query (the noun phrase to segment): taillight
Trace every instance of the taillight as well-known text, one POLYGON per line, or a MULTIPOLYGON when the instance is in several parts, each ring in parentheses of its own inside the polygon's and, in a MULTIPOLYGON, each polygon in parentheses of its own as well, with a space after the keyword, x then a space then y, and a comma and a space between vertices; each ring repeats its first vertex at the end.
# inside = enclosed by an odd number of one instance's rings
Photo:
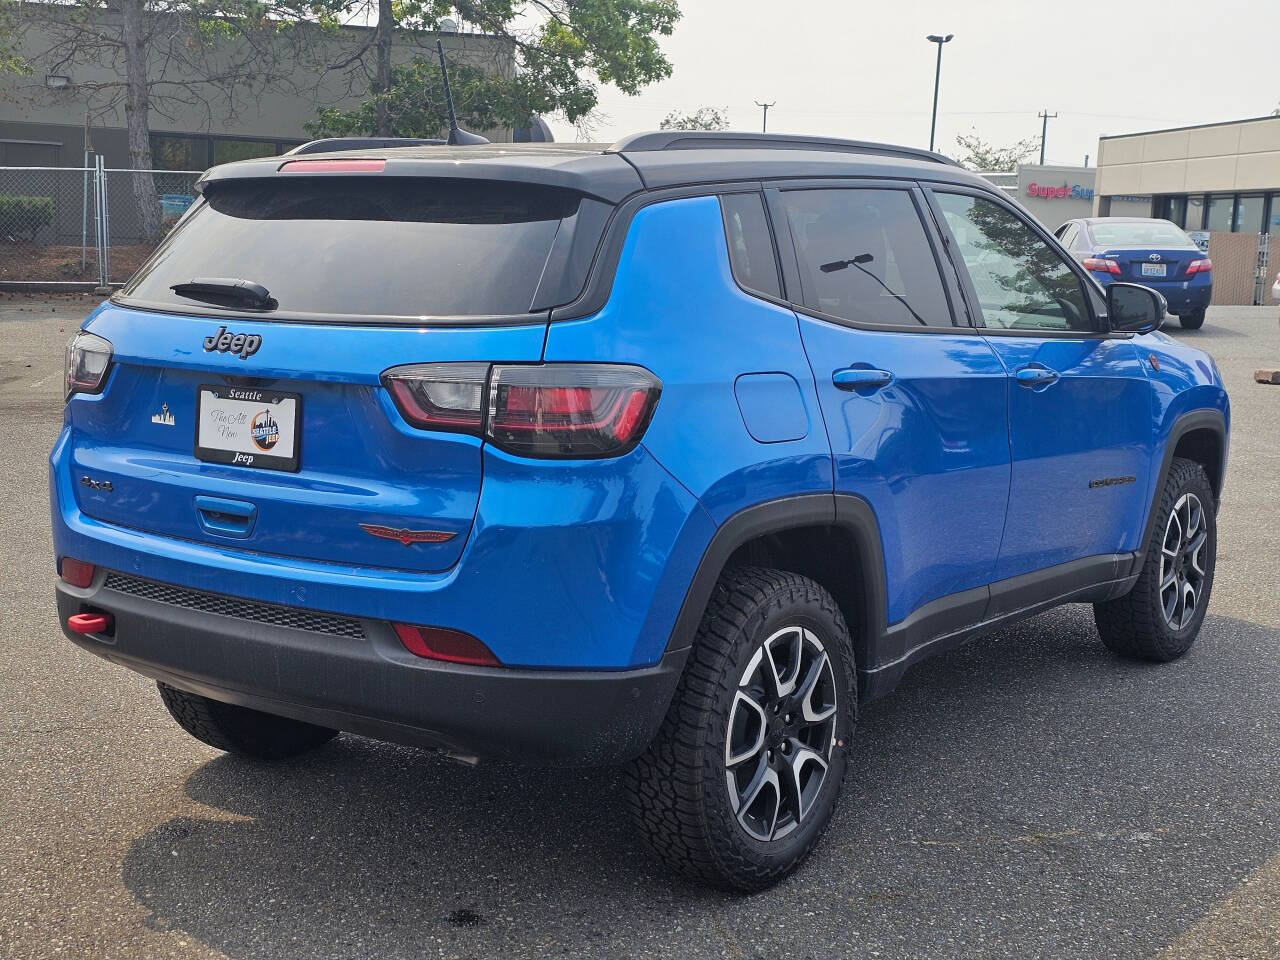
POLYGON ((1199 273, 1206 273, 1211 272, 1212 266, 1211 260, 1207 258, 1191 261, 1186 270, 1186 275, 1190 276, 1199 273))
POLYGON ((480 434, 483 421, 483 394, 489 368, 487 363, 426 363, 393 368, 384 373, 382 379, 401 413, 412 424, 419 428, 480 434))
POLYGON ((445 662, 481 666, 501 666, 501 663, 482 641, 466 633, 442 628, 396 623, 392 625, 404 647, 416 656, 445 662))
POLYGON ((1095 258, 1091 257, 1083 260, 1083 264, 1085 268, 1092 271, 1112 274, 1117 276, 1121 274, 1121 270, 1119 265, 1116 261, 1104 258, 1095 258))
POLYGON ((489 390, 489 405, 486 434, 496 445, 512 453, 535 457, 586 458, 616 456, 635 447, 647 426, 661 390, 660 383, 650 372, 638 367, 601 364, 551 364, 539 366, 498 365, 493 368, 489 390))
POLYGON ((62 580, 73 587, 86 588, 90 586, 95 574, 95 565, 70 557, 62 557, 60 564, 60 575, 62 580))
POLYGON ((82 331, 72 337, 67 346, 65 356, 65 398, 69 399, 74 393, 96 394, 102 390, 112 357, 112 344, 101 337, 82 331))
POLYGON ((536 458, 596 458, 618 456, 635 447, 649 423, 661 391, 661 382, 644 368, 625 365, 585 363, 558 363, 538 365, 463 363, 431 363, 392 368, 381 377, 403 417, 417 428, 471 433, 486 438, 496 446, 511 453, 536 458))

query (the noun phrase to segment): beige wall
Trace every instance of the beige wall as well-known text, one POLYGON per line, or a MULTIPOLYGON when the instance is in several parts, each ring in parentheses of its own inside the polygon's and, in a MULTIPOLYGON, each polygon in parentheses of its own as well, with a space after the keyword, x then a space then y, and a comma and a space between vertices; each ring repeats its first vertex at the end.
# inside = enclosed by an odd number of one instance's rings
POLYGON ((1095 197, 1134 194, 1168 194, 1274 190, 1280 188, 1280 117, 1100 139, 1095 197))

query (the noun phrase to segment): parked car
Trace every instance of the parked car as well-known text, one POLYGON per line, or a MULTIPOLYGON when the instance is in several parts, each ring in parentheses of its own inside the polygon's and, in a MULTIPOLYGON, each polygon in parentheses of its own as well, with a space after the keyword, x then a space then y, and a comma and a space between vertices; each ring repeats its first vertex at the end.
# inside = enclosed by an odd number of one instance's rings
POLYGON ((980 179, 932 152, 857 142, 772 135, 664 132, 633 135, 609 147, 410 147, 237 162, 205 173, 196 205, 122 291, 95 311, 68 346, 65 423, 50 456, 57 609, 67 636, 86 650, 155 679, 175 721, 203 743, 264 761, 319 747, 339 731, 440 748, 452 756, 556 764, 621 763, 641 836, 673 870, 717 886, 758 890, 792 870, 824 833, 848 768, 858 704, 888 693, 921 658, 1063 602, 1092 602, 1102 642, 1120 655, 1164 662, 1184 655, 1200 631, 1214 578, 1217 508, 1227 461, 1229 401, 1211 358, 1162 334, 1163 298, 1135 283, 1097 284, 1027 212, 980 179))
POLYGON ((1170 312, 1178 315, 1182 328, 1194 330, 1202 327, 1212 295, 1212 262, 1188 235, 1170 221, 1150 218, 1108 217, 1070 220, 1057 230, 1056 235, 1078 261, 1084 265, 1104 288, 1117 281, 1140 283, 1158 291, 1165 297, 1170 312))

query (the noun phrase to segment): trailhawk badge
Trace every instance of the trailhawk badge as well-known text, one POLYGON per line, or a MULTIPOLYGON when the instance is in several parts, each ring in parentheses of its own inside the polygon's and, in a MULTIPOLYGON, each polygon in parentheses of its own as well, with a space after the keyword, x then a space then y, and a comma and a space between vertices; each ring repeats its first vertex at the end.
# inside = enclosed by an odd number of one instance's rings
POLYGON ((360 528, 372 536, 385 539, 395 540, 408 547, 416 543, 441 543, 453 539, 456 534, 452 532, 433 530, 413 530, 373 524, 359 523, 360 528))

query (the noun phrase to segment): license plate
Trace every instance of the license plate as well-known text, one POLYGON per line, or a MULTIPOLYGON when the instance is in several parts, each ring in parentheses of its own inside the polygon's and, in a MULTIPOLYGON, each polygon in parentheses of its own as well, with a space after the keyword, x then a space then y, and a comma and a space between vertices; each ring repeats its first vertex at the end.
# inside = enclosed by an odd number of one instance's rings
POLYGON ((198 459, 222 464, 290 471, 298 471, 298 423, 301 401, 300 395, 275 391, 223 386, 200 386, 198 390, 197 423, 194 452, 198 459))
POLYGON ((1165 277, 1167 273, 1167 265, 1162 263, 1157 264, 1153 263, 1143 263, 1141 266, 1141 275, 1145 277, 1165 277))

